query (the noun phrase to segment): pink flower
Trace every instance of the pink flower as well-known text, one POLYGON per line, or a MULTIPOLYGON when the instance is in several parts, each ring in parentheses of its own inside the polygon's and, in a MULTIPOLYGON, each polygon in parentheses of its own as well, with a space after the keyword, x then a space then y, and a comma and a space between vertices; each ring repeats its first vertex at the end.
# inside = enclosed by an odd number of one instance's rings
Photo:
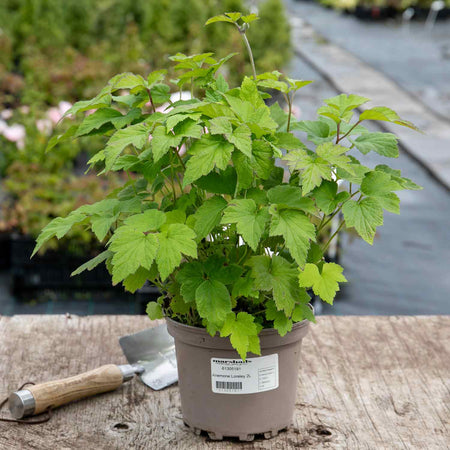
POLYGON ((59 110, 62 116, 63 115, 72 107, 72 104, 70 102, 64 101, 60 101, 62 102, 59 102, 58 107, 59 110))
POLYGON ((19 110, 21 113, 26 115, 27 114, 30 112, 30 107, 28 105, 24 105, 20 107, 19 110))
POLYGON ((4 137, 8 140, 15 143, 19 149, 23 149, 25 144, 25 140, 26 134, 24 125, 18 124, 13 124, 13 125, 5 127, 2 132, 4 137))
POLYGON ((88 116, 96 112, 98 110, 94 109, 89 109, 91 110, 87 110, 85 113, 86 116, 88 116))
POLYGON ((13 114, 13 111, 9 109, 5 109, 0 113, 0 117, 5 120, 7 120, 11 118, 13 114))
POLYGON ((51 107, 47 112, 47 117, 54 123, 52 124, 57 124, 60 120, 62 117, 62 115, 60 111, 57 107, 51 107))
POLYGON ((0 135, 2 135, 5 129, 9 127, 8 126, 7 123, 3 120, 0 119, 0 135))
POLYGON ((41 119, 36 121, 36 126, 40 133, 47 135, 50 135, 52 131, 52 127, 53 129, 52 123, 50 119, 41 119))

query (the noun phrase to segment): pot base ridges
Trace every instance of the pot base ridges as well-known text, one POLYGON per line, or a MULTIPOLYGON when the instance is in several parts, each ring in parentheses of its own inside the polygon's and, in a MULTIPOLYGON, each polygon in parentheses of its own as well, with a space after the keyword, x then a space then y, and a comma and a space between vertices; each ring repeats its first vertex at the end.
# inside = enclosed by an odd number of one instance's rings
POLYGON ((287 429, 287 427, 282 428, 268 431, 256 434, 245 434, 247 433, 236 435, 226 435, 216 432, 205 430, 194 426, 190 426, 187 422, 184 422, 185 425, 198 436, 202 434, 202 433, 208 436, 210 440, 216 441, 220 441, 224 439, 234 439, 236 438, 243 442, 250 442, 254 440, 255 436, 266 439, 270 439, 277 436, 279 432, 287 429))

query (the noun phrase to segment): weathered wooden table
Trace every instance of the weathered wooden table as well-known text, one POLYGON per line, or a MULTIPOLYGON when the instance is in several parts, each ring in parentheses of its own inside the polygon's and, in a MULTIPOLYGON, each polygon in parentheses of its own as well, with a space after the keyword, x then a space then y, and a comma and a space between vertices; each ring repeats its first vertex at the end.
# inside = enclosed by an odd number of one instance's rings
MULTIPOLYGON (((444 449, 450 446, 450 316, 408 317, 333 317, 320 317, 304 341, 295 416, 291 429, 270 440, 258 440, 251 443, 213 442, 202 436, 195 436, 183 425, 177 386, 156 393, 135 379, 115 391, 59 408, 50 421, 41 425, 12 424, 0 422, 0 449, 221 449, 232 448, 253 449, 338 448, 361 449, 444 449)), ((0 399, 26 381, 44 381, 76 374, 110 362, 125 363, 118 342, 118 336, 135 332, 152 325, 145 316, 15 316, 0 318, 0 399)))

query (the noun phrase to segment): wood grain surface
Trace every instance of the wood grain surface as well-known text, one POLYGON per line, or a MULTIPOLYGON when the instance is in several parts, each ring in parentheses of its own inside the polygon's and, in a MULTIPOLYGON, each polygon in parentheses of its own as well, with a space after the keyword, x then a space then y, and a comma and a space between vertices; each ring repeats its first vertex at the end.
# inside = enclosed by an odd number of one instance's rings
MULTIPOLYGON (((111 392, 76 402, 58 409, 49 423, 33 426, 0 422, 0 449, 168 449, 347 449, 447 449, 450 443, 450 316, 406 317, 325 317, 320 318, 304 341, 295 416, 292 426, 276 438, 245 443, 233 441, 213 442, 202 436, 196 436, 183 425, 177 386, 156 393, 136 379, 111 392)), ((120 336, 138 331, 155 324, 143 316, 15 316, 0 318, 0 399, 27 381, 40 382, 73 375, 109 363, 120 364, 126 362, 117 343, 120 336)))

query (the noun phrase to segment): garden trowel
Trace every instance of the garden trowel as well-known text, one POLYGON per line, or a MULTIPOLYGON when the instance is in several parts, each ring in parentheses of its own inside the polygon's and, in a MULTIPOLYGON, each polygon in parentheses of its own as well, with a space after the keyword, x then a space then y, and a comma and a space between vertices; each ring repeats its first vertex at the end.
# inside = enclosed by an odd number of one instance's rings
POLYGON ((160 390, 178 381, 178 375, 174 341, 167 330, 167 326, 164 324, 156 327, 152 327, 132 335, 121 337, 119 340, 120 345, 130 365, 141 365, 145 370, 139 374, 141 381, 148 386, 155 390, 160 390))

